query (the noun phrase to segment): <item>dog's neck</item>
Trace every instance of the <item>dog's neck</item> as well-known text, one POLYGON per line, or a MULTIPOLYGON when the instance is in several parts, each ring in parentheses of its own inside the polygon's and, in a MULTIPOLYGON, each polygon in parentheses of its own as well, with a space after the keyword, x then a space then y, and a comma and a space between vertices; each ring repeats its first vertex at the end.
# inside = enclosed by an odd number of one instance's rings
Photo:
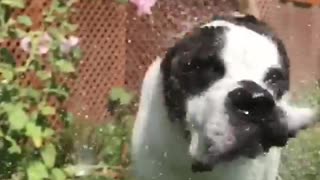
MULTIPOLYGON (((152 173, 154 177, 159 173, 163 176, 167 176, 166 180, 173 180, 171 173, 174 174, 180 174, 179 177, 187 179, 201 178, 203 180, 212 179, 212 177, 216 177, 220 180, 233 180, 238 179, 238 176, 248 178, 245 180, 267 180, 256 176, 263 174, 259 171, 265 171, 265 160, 270 161, 269 166, 274 166, 273 171, 277 171, 279 155, 278 150, 274 152, 274 155, 270 152, 271 159, 266 156, 254 160, 242 159, 236 160, 231 163, 219 165, 213 170, 215 171, 198 174, 194 174, 191 170, 192 161, 189 155, 189 143, 185 138, 183 132, 183 128, 181 128, 178 121, 170 121, 168 118, 167 108, 165 107, 162 83, 162 75, 160 69, 161 60, 157 59, 150 67, 147 72, 142 85, 142 93, 139 106, 140 110, 137 115, 137 121, 135 124, 135 132, 132 140, 134 145, 140 145, 137 147, 132 147, 133 157, 140 158, 139 162, 145 164, 137 165, 149 168, 144 171, 152 173), (140 155, 149 158, 141 161, 140 155), (143 150, 139 147, 144 147, 143 150)), ((278 173, 275 172, 270 174, 273 176, 278 173)))

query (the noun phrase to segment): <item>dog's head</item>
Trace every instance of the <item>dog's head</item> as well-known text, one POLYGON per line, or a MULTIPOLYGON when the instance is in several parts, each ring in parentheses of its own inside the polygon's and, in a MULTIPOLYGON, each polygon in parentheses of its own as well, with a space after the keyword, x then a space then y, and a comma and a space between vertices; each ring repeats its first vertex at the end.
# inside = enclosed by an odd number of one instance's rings
POLYGON ((271 147, 276 146, 280 147, 286 145, 288 138, 293 137, 299 129, 303 128, 310 123, 314 112, 307 108, 296 108, 288 104, 289 78, 289 60, 283 43, 270 29, 266 24, 249 15, 243 16, 217 17, 211 22, 195 30, 186 36, 173 47, 169 49, 161 65, 161 70, 163 77, 165 100, 170 119, 174 121, 181 121, 190 134, 190 140, 189 153, 194 160, 193 171, 202 171, 211 170, 218 162, 229 161, 239 157, 253 158, 268 151, 271 147))

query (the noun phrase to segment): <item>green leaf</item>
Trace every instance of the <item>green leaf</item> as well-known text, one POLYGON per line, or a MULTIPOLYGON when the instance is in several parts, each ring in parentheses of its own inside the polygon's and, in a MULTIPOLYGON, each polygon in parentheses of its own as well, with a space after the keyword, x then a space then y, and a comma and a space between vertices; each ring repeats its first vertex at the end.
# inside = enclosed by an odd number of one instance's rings
POLYGON ((64 60, 59 60, 55 62, 55 64, 59 71, 66 73, 76 72, 75 71, 75 69, 72 63, 68 61, 64 60))
POLYGON ((130 1, 126 0, 117 0, 117 2, 124 4, 128 3, 130 1))
POLYGON ((42 180, 46 178, 50 178, 49 177, 48 171, 45 165, 39 161, 31 163, 27 169, 27 175, 29 180, 42 180))
POLYGON ((14 32, 17 39, 19 39, 27 36, 27 32, 21 29, 15 28, 14 27, 14 32))
POLYGON ((9 20, 13 11, 13 10, 8 8, 4 6, 1 6, 1 1, 0 4, 0 17, 2 17, 2 21, 5 23, 7 23, 9 20))
POLYGON ((61 170, 57 168, 53 168, 51 174, 52 172, 52 179, 55 180, 65 180, 66 178, 66 177, 65 173, 61 170))
POLYGON ((0 72, 4 79, 8 82, 12 81, 14 78, 14 72, 9 69, 0 68, 0 72))
POLYGON ((53 38, 56 39, 60 40, 61 42, 65 37, 65 35, 64 34, 60 32, 60 30, 54 27, 50 27, 48 30, 48 31, 53 38))
POLYGON ((79 26, 75 24, 71 24, 67 22, 63 22, 62 24, 65 29, 67 32, 68 33, 70 33, 76 31, 78 27, 79 26))
POLYGON ((44 115, 54 115, 56 113, 56 109, 54 107, 50 106, 44 106, 40 108, 41 113, 44 115))
POLYGON ((15 60, 10 51, 6 48, 2 48, 0 49, 0 53, 1 61, 2 61, 12 66, 15 66, 16 64, 15 60))
POLYGON ((29 122, 26 126, 26 135, 30 137, 31 137, 32 140, 36 148, 37 146, 37 148, 41 147, 43 139, 42 141, 42 135, 41 126, 37 126, 34 122, 29 122))
POLYGON ((66 126, 67 126, 73 123, 74 121, 74 117, 72 113, 68 112, 62 112, 64 113, 60 113, 60 115, 66 126))
POLYGON ((83 54, 80 47, 77 47, 73 49, 72 52, 73 57, 77 60, 81 59, 83 55, 83 54))
POLYGON ((4 135, 4 134, 0 128, 0 138, 5 136, 4 135))
POLYGON ((32 24, 32 21, 30 17, 25 15, 22 15, 17 17, 17 22, 24 25, 28 27, 32 26, 33 22, 32 24))
POLYGON ((37 77, 38 77, 43 81, 51 78, 52 77, 52 73, 49 71, 37 71, 36 73, 37 77))
POLYGON ((16 142, 16 140, 15 140, 9 136, 6 136, 5 139, 11 143, 11 145, 9 149, 8 150, 9 153, 11 154, 15 153, 19 154, 21 153, 21 149, 20 147, 16 142))
POLYGON ((31 88, 23 88, 25 89, 20 89, 20 96, 23 97, 28 97, 33 99, 37 101, 41 100, 40 99, 40 95, 41 96, 39 91, 31 88))
POLYGON ((56 7, 55 10, 57 13, 62 14, 67 13, 68 9, 67 7, 63 6, 59 7, 56 7))
POLYGON ((49 145, 48 143, 45 147, 41 152, 42 159, 43 159, 45 164, 48 168, 52 168, 54 166, 57 152, 56 153, 56 149, 54 145, 50 143, 49 145))
POLYGON ((46 16, 44 20, 45 22, 50 23, 54 22, 54 21, 56 17, 51 15, 52 16, 46 16))
POLYGON ((51 93, 57 95, 57 96, 61 96, 65 98, 67 98, 69 95, 67 91, 65 89, 61 88, 53 89, 54 88, 50 88, 42 90, 47 93, 51 93))
POLYGON ((50 129, 51 128, 47 128, 43 131, 42 136, 42 137, 46 138, 50 137, 54 135, 54 130, 50 129))
POLYGON ((14 8, 24 8, 25 6, 25 0, 4 0, 0 1, 0 3, 8 6, 14 8))
POLYGON ((26 112, 24 111, 22 106, 20 105, 15 105, 17 106, 13 106, 13 108, 8 113, 8 120, 10 124, 10 128, 14 130, 19 130, 23 129, 26 125, 29 119, 29 118, 26 112))
POLYGON ((131 101, 133 99, 133 95, 127 92, 122 88, 113 88, 111 91, 110 95, 110 99, 113 101, 119 101, 121 105, 128 105, 131 101))

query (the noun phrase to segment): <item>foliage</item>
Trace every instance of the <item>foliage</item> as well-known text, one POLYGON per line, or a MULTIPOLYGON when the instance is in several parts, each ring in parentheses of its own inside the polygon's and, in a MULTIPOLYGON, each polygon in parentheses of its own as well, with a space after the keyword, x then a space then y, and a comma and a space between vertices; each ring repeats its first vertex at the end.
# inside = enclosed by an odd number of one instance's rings
POLYGON ((77 120, 74 125, 67 129, 61 137, 61 148, 66 156, 64 161, 68 164, 67 171, 73 176, 79 177, 81 179, 96 179, 107 180, 118 179, 123 180, 127 178, 128 174, 128 169, 130 161, 129 158, 129 141, 135 109, 135 99, 133 95, 121 88, 113 88, 108 98, 112 107, 110 110, 112 117, 109 123, 93 125, 86 121, 77 120))
POLYGON ((12 13, 17 9, 24 9, 26 4, 25 0, 2 0, 0 3, 0 42, 12 40, 20 39, 21 48, 28 54, 28 57, 22 65, 18 65, 17 61, 8 49, 4 48, 0 49, 0 142, 0 179, 57 179, 62 180, 66 178, 66 174, 63 168, 64 164, 58 161, 60 154, 58 154, 58 148, 59 134, 54 131, 49 121, 54 115, 58 116, 63 123, 67 126, 72 119, 72 115, 61 106, 53 106, 48 99, 56 98, 61 105, 69 96, 68 88, 58 82, 57 78, 61 76, 70 77, 75 71, 75 66, 81 57, 81 52, 78 46, 75 44, 71 47, 68 37, 76 30, 76 25, 69 23, 69 15, 73 10, 73 6, 76 0, 53 0, 50 6, 43 14, 45 20, 41 30, 25 31, 33 25, 32 18, 25 15, 21 15, 15 18, 12 13), (34 74, 40 85, 23 85, 24 78, 34 74), (65 49, 68 44, 69 49, 65 49))

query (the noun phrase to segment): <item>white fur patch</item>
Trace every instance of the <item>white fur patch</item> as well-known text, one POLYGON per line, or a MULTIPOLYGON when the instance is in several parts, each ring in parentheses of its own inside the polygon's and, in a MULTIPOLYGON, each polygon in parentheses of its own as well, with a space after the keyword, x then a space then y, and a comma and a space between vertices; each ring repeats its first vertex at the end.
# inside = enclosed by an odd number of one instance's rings
POLYGON ((232 23, 225 21, 221 20, 217 20, 207 24, 202 27, 208 27, 212 26, 217 27, 221 26, 223 27, 227 27, 228 29, 226 33, 225 46, 221 55, 224 61, 226 68, 227 72, 226 77, 234 79, 235 81, 240 80, 247 79, 256 81, 257 83, 261 85, 264 76, 269 67, 280 67, 280 59, 277 47, 268 37, 259 34, 243 26, 236 25, 232 23))

